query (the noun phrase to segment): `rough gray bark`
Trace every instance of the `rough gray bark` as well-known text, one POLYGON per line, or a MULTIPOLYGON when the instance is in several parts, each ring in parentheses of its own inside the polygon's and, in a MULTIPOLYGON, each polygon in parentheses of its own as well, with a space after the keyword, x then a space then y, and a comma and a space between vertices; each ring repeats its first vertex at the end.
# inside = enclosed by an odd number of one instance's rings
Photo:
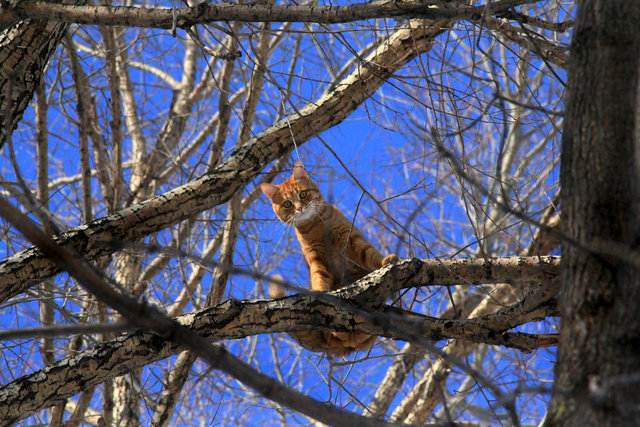
POLYGON ((603 1, 584 1, 579 3, 572 45, 561 162, 562 220, 566 233, 582 245, 563 244, 563 266, 561 280, 561 337, 556 367, 552 406, 546 425, 601 426, 637 426, 640 400, 640 354, 637 349, 640 342, 640 276, 636 253, 640 240, 640 136, 638 132, 640 45, 640 3, 621 0, 603 1))
POLYGON ((20 20, 20 18, 8 12, 3 4, 0 8, 0 15, 4 15, 0 21, 0 110, 2 114, 0 120, 0 149, 16 127, 33 96, 35 89, 40 83, 43 72, 52 53, 56 48, 68 27, 68 23, 31 19, 20 20))
MULTIPOLYGON (((393 315, 393 309, 378 317, 375 324, 368 323, 359 315, 354 315, 352 305, 345 307, 343 300, 326 298, 321 296, 294 295, 277 300, 229 301, 197 313, 182 316, 177 320, 209 340, 236 339, 255 334, 308 329, 328 324, 325 319, 330 318, 333 328, 402 338, 438 340, 450 338, 461 338, 501 345, 510 344, 523 347, 535 343, 539 346, 554 345, 556 339, 552 336, 502 333, 521 321, 526 322, 542 317, 550 299, 542 297, 537 304, 521 303, 519 307, 508 308, 497 314, 469 320, 447 320, 415 315, 407 317, 411 327, 393 315)), ((86 388, 174 354, 182 349, 156 334, 139 332, 121 336, 16 380, 0 389, 0 419, 18 420, 76 394, 86 388)), ((497 283, 508 282, 523 286, 527 284, 552 283, 559 272, 560 259, 556 257, 513 258, 491 259, 441 260, 405 260, 372 273, 351 286, 328 294, 347 298, 357 305, 367 302, 380 305, 390 294, 407 287, 467 284, 469 280, 479 283, 497 283)))

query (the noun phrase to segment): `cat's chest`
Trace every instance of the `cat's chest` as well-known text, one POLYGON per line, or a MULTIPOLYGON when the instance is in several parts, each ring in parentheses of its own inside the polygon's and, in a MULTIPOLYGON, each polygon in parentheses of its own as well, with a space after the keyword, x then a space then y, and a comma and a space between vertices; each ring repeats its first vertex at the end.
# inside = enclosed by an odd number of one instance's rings
POLYGON ((348 247, 351 233, 356 228, 345 227, 330 221, 319 222, 312 227, 304 229, 296 229, 296 233, 301 246, 319 249, 324 248, 333 252, 339 252, 348 247))
POLYGON ((312 270, 320 265, 322 269, 331 273, 334 282, 332 288, 336 289, 345 284, 350 283, 362 277, 366 272, 360 265, 359 256, 352 243, 353 235, 359 232, 352 225, 340 227, 327 227, 326 221, 323 228, 318 227, 315 232, 298 235, 302 250, 309 266, 312 270))
POLYGON ((335 274, 339 272, 342 275, 346 274, 350 275, 360 270, 357 266, 357 262, 359 257, 351 243, 351 240, 356 229, 352 227, 348 228, 330 227, 325 226, 314 233, 299 237, 302 249, 309 265, 316 263, 320 263, 335 274))

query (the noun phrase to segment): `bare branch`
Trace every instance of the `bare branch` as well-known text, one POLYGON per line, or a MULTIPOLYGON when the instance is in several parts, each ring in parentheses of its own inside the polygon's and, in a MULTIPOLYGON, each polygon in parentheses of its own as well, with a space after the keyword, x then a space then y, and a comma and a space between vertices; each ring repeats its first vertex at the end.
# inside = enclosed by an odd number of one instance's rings
MULTIPOLYGON (((415 329, 417 324, 411 319, 393 318, 392 334, 382 324, 389 321, 389 314, 376 317, 378 325, 368 324, 358 315, 354 315, 341 297, 351 295, 350 301, 370 300, 374 292, 387 293, 398 288, 398 282, 410 287, 420 282, 436 286, 452 283, 464 283, 459 274, 461 270, 454 265, 468 265, 485 279, 482 283, 501 282, 508 277, 515 282, 534 283, 557 274, 560 259, 556 257, 532 257, 519 259, 509 258, 492 260, 492 268, 479 268, 486 260, 441 261, 431 260, 408 260, 382 268, 349 287, 326 294, 295 295, 276 300, 228 301, 200 312, 179 317, 180 324, 210 340, 236 339, 256 334, 308 329, 326 325, 326 316, 332 319, 332 329, 396 336, 406 339, 422 339, 437 340, 457 337, 490 342, 496 344, 514 343, 516 347, 531 348, 536 345, 553 345, 556 337, 509 333, 503 334, 498 331, 485 330, 483 340, 477 334, 483 327, 474 319, 457 321, 420 316, 420 329, 415 329)), ((0 416, 14 416, 15 400, 25 393, 35 394, 28 407, 23 404, 24 416, 72 395, 86 387, 167 357, 180 351, 180 347, 154 334, 139 332, 117 338, 90 350, 57 362, 53 366, 23 377, 0 389, 0 416), (63 382, 65 392, 51 395, 46 390, 57 389, 63 382), (69 375, 69 370, 73 370, 74 375, 69 375)))
POLYGON ((487 17, 483 17, 478 21, 484 26, 489 29, 501 34, 509 40, 527 49, 553 64, 563 68, 567 67, 569 59, 568 51, 568 47, 559 46, 543 38, 536 35, 532 32, 528 32, 495 18, 487 17))
MULTIPOLYGON (((159 309, 140 303, 133 297, 107 284, 99 274, 81 257, 58 244, 43 232, 27 217, 21 213, 4 199, 0 199, 0 214, 32 241, 49 257, 101 300, 114 308, 130 322, 159 333, 161 338, 168 338, 170 342, 183 345, 208 362, 213 368, 222 370, 270 400, 283 404, 321 421, 337 425, 380 425, 374 421, 317 401, 291 389, 263 374, 235 357, 219 346, 215 346, 195 332, 163 314, 159 309)), ((2 407, 2 403, 12 398, 23 397, 21 387, 14 382, 4 388, 4 392, 0 391, 0 416, 4 422, 11 423, 34 413, 22 404, 14 404, 12 408, 2 407)), ((32 377, 32 386, 45 387, 48 395, 54 389, 54 400, 59 401, 69 396, 64 393, 61 388, 50 388, 41 381, 42 377, 32 377)), ((36 399, 30 399, 27 404, 33 409, 36 399)), ((44 379, 49 380, 55 377, 49 372, 44 379)), ((61 365, 55 364, 48 369, 54 371, 61 365)))
POLYGON ((53 337, 63 335, 100 333, 111 332, 118 332, 135 331, 137 328, 122 322, 114 323, 92 324, 58 325, 8 330, 0 331, 0 340, 5 340, 36 337, 53 337))
POLYGON ((471 7, 451 6, 438 1, 402 0, 398 1, 380 0, 364 3, 342 6, 317 6, 278 5, 214 3, 201 3, 197 6, 172 9, 100 6, 75 6, 36 0, 26 0, 19 3, 11 12, 20 18, 47 19, 80 24, 135 26, 142 27, 170 29, 175 27, 182 28, 218 21, 267 22, 292 22, 341 23, 379 18, 432 19, 463 19, 504 12, 516 6, 536 3, 538 0, 500 0, 484 6, 471 7))
MULTIPOLYGON (((134 241, 227 201, 236 192, 257 176, 268 163, 292 150, 294 139, 299 146, 324 130, 340 122, 364 102, 394 72, 416 56, 429 49, 434 38, 452 23, 446 21, 397 30, 353 72, 337 85, 333 91, 265 130, 239 148, 209 173, 187 184, 88 224, 63 233, 59 239, 69 243, 89 260, 111 253, 110 249, 99 243, 110 241, 134 241)), ((59 271, 55 264, 49 260, 36 248, 32 247, 10 257, 0 263, 0 301, 5 301, 59 271)))

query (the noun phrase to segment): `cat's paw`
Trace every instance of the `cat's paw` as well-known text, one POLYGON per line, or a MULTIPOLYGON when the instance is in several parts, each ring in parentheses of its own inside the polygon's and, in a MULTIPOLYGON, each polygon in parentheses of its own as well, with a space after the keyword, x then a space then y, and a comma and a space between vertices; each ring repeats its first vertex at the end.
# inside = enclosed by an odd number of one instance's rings
POLYGON ((382 260, 382 266, 383 266, 397 262, 399 259, 399 257, 398 256, 394 254, 391 254, 387 256, 382 260))
MULTIPOLYGON (((268 294, 270 298, 280 298, 285 296, 285 289, 280 285, 270 281, 268 285, 268 294)), ((283 281, 283 277, 277 274, 272 276, 275 280, 283 281)))

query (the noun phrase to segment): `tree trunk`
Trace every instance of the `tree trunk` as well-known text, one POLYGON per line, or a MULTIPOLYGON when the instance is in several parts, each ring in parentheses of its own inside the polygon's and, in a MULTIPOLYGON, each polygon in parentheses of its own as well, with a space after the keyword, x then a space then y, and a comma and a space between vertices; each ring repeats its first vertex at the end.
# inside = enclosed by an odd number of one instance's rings
POLYGON ((563 242, 563 266, 561 295, 562 329, 555 374, 554 396, 546 425, 586 425, 609 426, 637 425, 640 396, 640 319, 637 315, 640 308, 640 274, 637 257, 632 255, 640 243, 640 163, 640 149, 638 129, 638 72, 640 52, 640 2, 626 0, 598 1, 586 0, 579 3, 571 51, 561 163, 562 222, 569 237, 576 242, 563 242))

